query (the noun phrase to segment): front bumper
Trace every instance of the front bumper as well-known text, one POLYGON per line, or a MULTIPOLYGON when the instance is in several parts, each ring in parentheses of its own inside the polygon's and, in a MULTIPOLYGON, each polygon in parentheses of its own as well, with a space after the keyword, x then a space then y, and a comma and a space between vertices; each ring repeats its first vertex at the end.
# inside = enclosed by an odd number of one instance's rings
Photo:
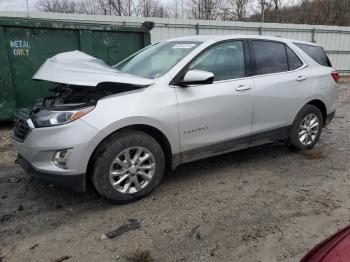
POLYGON ((16 134, 12 133, 12 142, 19 155, 17 162, 33 177, 55 184, 67 187, 77 191, 84 191, 86 187, 85 177, 89 160, 94 150, 103 137, 103 133, 99 130, 79 119, 69 124, 57 126, 41 128, 31 128, 25 138, 21 142, 16 138, 16 134), (54 163, 54 155, 60 150, 69 150, 69 157, 66 166, 62 167, 54 163))
POLYGON ((84 174, 66 175, 59 175, 50 173, 46 173, 35 170, 31 164, 27 161, 20 155, 18 155, 16 160, 15 163, 20 165, 30 176, 37 179, 48 183, 53 184, 67 188, 71 189, 78 192, 82 192, 86 191, 86 175, 84 174))

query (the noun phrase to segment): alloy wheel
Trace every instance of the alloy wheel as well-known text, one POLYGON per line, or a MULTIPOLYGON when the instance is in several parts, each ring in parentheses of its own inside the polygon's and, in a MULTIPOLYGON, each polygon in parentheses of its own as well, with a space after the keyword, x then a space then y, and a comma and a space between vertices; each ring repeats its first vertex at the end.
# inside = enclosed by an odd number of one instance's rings
POLYGON ((320 130, 320 124, 317 115, 313 114, 309 114, 304 117, 304 118, 301 123, 299 130, 299 141, 302 145, 307 146, 313 143, 315 140, 320 130))
POLYGON ((112 163, 110 167, 109 174, 109 178, 110 182, 114 189, 121 193, 126 194, 131 194, 136 193, 140 191, 148 185, 152 179, 154 175, 156 164, 155 159, 153 155, 147 148, 141 147, 131 147, 124 150, 116 156, 112 163))

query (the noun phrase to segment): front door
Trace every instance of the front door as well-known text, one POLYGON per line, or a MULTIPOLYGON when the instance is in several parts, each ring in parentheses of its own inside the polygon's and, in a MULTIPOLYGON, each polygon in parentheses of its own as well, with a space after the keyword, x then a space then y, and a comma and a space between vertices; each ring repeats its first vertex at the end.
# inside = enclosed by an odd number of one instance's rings
POLYGON ((189 66, 188 70, 202 70, 214 73, 214 83, 201 85, 196 85, 184 88, 178 87, 176 89, 178 104, 179 126, 180 139, 182 155, 182 161, 185 162, 204 157, 247 147, 249 142, 249 137, 251 130, 251 124, 253 109, 253 81, 247 76, 245 62, 247 59, 245 55, 243 41, 231 41, 218 44, 206 50, 193 61, 189 66))

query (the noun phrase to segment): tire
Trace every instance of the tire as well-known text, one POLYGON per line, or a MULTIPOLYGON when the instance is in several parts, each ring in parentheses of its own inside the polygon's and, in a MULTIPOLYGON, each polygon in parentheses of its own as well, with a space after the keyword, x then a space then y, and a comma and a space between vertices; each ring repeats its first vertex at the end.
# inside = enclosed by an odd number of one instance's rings
POLYGON ((320 137, 324 121, 320 109, 312 105, 305 105, 300 111, 296 117, 293 123, 291 130, 289 142, 292 149, 297 150, 302 150, 309 149, 313 148, 318 141, 319 137, 320 137), (315 133, 316 127, 312 128, 311 127, 317 124, 312 120, 317 119, 314 121, 318 121, 317 133, 315 133), (304 135, 302 135, 305 130, 305 139, 303 141, 304 135), (310 121, 307 121, 306 117, 308 116, 310 121), (304 127, 311 128, 307 131, 307 129, 304 127), (311 124, 312 122, 315 124, 311 124), (310 123, 309 125, 306 123, 310 123))
POLYGON ((107 138, 97 149, 92 174, 92 182, 98 193, 107 199, 115 203, 124 203, 133 201, 139 199, 152 191, 161 181, 165 167, 165 157, 162 148, 154 138, 147 134, 139 131, 129 130, 125 130, 116 133, 107 138), (138 159, 134 165, 132 159, 138 159), (154 168, 151 167, 154 162, 154 168), (117 185, 118 181, 122 181, 117 185), (136 156, 139 152, 139 157, 136 156))

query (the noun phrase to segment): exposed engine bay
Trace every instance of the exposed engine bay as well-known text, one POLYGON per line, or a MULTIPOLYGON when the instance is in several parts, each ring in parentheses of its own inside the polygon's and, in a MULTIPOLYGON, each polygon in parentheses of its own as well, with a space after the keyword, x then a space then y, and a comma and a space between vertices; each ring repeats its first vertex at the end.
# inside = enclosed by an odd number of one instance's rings
POLYGON ((46 81, 52 83, 57 83, 55 87, 50 90, 55 94, 44 98, 38 99, 32 108, 23 110, 18 116, 26 126, 28 117, 31 119, 35 127, 47 127, 65 124, 72 122, 82 117, 94 109, 98 101, 105 97, 116 94, 135 90, 145 88, 153 84, 155 80, 136 76, 122 72, 114 67, 107 65, 102 61, 78 50, 58 54, 53 57, 46 60, 45 62, 33 76, 33 80, 46 81))
POLYGON ((53 91, 56 95, 38 99, 33 108, 34 113, 41 109, 58 110, 62 110, 77 109, 89 106, 95 105, 99 99, 111 95, 134 90, 139 89, 147 87, 145 86, 121 83, 112 83, 104 82, 94 87, 88 86, 83 86, 62 84, 58 84, 52 89, 49 91, 53 91))
POLYGON ((54 110, 65 110, 78 109, 84 107, 95 105, 99 99, 110 95, 134 90, 147 87, 153 83, 153 80, 124 73, 117 69, 104 63, 104 62, 87 54, 77 50, 76 51, 66 52, 58 54, 53 57, 46 60, 45 62, 33 76, 33 80, 46 81, 53 83, 57 83, 55 87, 51 89, 55 95, 38 100, 33 108, 34 113, 41 109, 54 110))
POLYGON ((148 86, 123 83, 119 83, 103 82, 94 87, 90 86, 86 86, 62 84, 58 84, 50 90, 55 93, 55 95, 43 98, 37 100, 33 107, 26 112, 27 116, 32 119, 32 121, 35 127, 46 127, 64 124, 71 122, 90 112, 101 98, 115 94, 141 89, 148 86))

